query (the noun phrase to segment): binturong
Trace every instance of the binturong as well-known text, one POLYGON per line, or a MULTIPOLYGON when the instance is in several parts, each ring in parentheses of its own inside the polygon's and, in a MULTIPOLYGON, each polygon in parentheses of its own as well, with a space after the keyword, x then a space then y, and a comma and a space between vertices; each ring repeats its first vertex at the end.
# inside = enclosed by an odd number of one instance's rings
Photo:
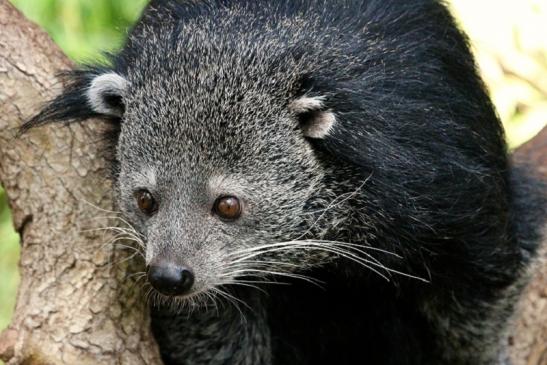
POLYGON ((118 54, 111 57, 110 65, 88 66, 67 73, 65 90, 22 128, 26 130, 51 121, 92 123, 90 116, 105 119, 112 127, 104 147, 111 159, 117 207, 142 239, 148 282, 154 292, 153 327, 165 364, 208 364, 283 365, 299 364, 478 365, 505 364, 509 320, 538 239, 540 224, 530 217, 546 216, 540 188, 524 172, 509 165, 502 127, 478 73, 466 39, 441 0, 152 0, 118 54))

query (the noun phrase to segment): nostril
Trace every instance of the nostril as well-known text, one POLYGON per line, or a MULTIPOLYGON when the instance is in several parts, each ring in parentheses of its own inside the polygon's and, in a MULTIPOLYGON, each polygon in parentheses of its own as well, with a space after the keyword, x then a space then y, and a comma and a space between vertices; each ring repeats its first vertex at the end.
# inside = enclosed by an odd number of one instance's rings
POLYGON ((180 273, 181 277, 181 283, 180 285, 186 290, 184 291, 190 290, 194 283, 194 275, 192 271, 186 268, 183 268, 180 273))
POLYGON ((162 294, 170 296, 174 296, 186 294, 192 287, 194 283, 194 274, 189 268, 168 263, 166 264, 158 264, 150 265, 148 269, 148 279, 151 285, 162 294))

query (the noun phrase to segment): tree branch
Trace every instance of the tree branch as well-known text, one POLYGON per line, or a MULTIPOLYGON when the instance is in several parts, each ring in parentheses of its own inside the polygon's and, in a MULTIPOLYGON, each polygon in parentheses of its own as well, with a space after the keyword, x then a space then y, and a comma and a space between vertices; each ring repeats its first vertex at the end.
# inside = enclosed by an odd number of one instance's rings
MULTIPOLYGON (((547 365, 547 227, 545 217, 543 217, 544 229, 543 242, 539 249, 537 258, 534 264, 530 269, 530 275, 531 279, 521 297, 516 310, 511 340, 509 345, 514 365, 547 365)), ((513 158, 514 164, 529 166, 536 177, 547 184, 547 128, 545 128, 530 141, 515 151, 513 158)))
POLYGON ((100 155, 101 143, 96 141, 102 126, 100 122, 66 127, 47 127, 34 130, 20 138, 16 138, 16 128, 38 108, 42 102, 51 97, 60 89, 59 81, 51 75, 73 66, 44 32, 28 21, 5 0, 0 0, 0 146, 0 178, 8 194, 17 230, 22 234, 22 249, 20 265, 21 280, 14 317, 10 327, 0 336, 0 357, 9 364, 160 364, 157 348, 150 331, 147 306, 136 282, 128 278, 127 264, 114 264, 126 257, 103 244, 113 238, 112 233, 87 230, 113 224, 95 217, 111 215, 92 206, 112 210, 109 182, 105 180, 105 164, 100 155))

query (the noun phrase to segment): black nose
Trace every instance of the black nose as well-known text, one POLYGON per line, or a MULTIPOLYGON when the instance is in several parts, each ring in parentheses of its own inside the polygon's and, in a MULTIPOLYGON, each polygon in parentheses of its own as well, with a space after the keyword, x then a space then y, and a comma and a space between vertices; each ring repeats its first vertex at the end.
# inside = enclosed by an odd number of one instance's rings
POLYGON ((174 296, 183 295, 189 292, 193 285, 194 281, 194 274, 190 269, 184 266, 180 266, 170 263, 156 263, 149 266, 148 271, 148 279, 151 285, 162 294, 169 296, 174 296))

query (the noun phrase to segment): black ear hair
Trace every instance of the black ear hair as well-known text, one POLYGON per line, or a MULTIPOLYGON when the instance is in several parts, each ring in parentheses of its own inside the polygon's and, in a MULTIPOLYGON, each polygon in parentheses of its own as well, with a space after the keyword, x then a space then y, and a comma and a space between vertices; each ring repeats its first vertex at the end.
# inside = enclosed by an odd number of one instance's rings
POLYGON ((45 105, 41 111, 21 126, 19 133, 23 133, 34 127, 40 126, 53 121, 67 121, 71 122, 80 121, 94 117, 100 117, 112 120, 119 120, 124 111, 123 96, 127 87, 128 83, 123 77, 113 72, 94 69, 68 71, 60 74, 60 78, 64 81, 65 85, 63 92, 45 105))

